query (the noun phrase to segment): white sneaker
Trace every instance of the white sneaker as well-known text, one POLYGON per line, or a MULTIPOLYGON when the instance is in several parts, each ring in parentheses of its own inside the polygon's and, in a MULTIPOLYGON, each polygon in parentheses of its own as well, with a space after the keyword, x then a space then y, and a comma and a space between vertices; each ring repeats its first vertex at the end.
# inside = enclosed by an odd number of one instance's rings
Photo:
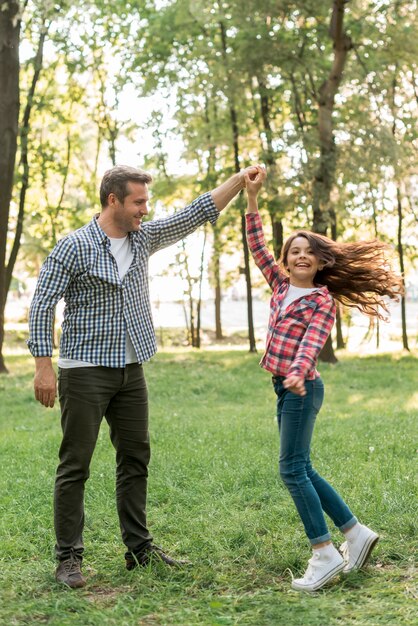
POLYGON ((349 540, 349 539, 342 544, 339 549, 344 559, 346 564, 343 570, 344 573, 348 573, 356 569, 360 569, 366 562, 372 551, 379 539, 379 535, 367 527, 359 524, 360 528, 359 532, 354 540, 349 540))
POLYGON ((292 581, 292 588, 301 591, 314 591, 320 588, 337 575, 343 570, 345 563, 338 551, 335 547, 331 554, 324 554, 319 551, 314 552, 312 557, 308 562, 308 567, 303 577, 292 581))

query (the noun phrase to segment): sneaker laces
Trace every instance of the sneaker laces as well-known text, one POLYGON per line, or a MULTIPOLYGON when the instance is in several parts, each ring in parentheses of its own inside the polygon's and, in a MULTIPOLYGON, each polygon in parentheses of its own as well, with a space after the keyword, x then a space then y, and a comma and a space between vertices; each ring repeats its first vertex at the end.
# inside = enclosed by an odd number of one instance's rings
POLYGON ((63 562, 64 568, 68 575, 81 573, 80 572, 80 561, 75 555, 71 555, 70 557, 63 562))
POLYGON ((339 548, 339 551, 342 555, 345 561, 348 561, 349 557, 349 548, 348 541, 343 542, 339 548))
POLYGON ((307 580, 310 580, 314 578, 315 571, 318 567, 318 561, 320 561, 320 554, 318 553, 314 553, 312 557, 308 562, 308 566, 304 575, 303 578, 307 580))

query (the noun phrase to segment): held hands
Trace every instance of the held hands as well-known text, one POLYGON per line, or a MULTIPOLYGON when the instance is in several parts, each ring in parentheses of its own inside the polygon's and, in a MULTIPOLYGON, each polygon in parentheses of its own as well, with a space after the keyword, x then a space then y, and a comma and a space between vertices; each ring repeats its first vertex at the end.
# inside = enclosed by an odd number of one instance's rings
POLYGON ((304 379, 298 376, 294 375, 288 375, 283 382, 283 386, 287 389, 293 393, 297 395, 304 396, 306 395, 306 391, 304 381, 304 379))
POLYGON ((243 187, 245 187, 245 179, 247 175, 251 177, 251 178, 257 175, 258 169, 261 166, 255 165, 251 165, 241 170, 238 174, 241 180, 242 186, 243 187))
POLYGON ((226 181, 211 191, 212 198, 218 211, 222 211, 228 204, 246 185, 246 180, 255 180, 259 174, 259 170, 262 169, 261 166, 254 165, 246 168, 233 175, 226 181))
POLYGON ((266 171, 265 167, 260 165, 255 165, 257 166, 252 166, 243 170, 244 180, 247 193, 249 197, 256 197, 263 183, 266 178, 266 171))

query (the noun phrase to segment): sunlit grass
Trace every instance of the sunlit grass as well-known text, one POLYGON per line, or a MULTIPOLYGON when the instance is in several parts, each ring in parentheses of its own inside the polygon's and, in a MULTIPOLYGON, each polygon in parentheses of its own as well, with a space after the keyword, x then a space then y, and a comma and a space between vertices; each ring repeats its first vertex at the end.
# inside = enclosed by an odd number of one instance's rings
MULTIPOLYGON (((123 553, 114 501, 114 452, 109 442, 107 426, 103 423, 86 491, 85 570, 89 581, 86 588, 76 592, 60 588, 53 580, 52 492, 60 436, 59 409, 45 410, 33 400, 32 383, 33 366, 30 357, 18 355, 8 357, 9 375, 0 378, 1 492, 1 517, 0 624, 101 625, 206 625, 229 624, 268 625, 415 624, 417 591, 415 570, 417 541, 416 444, 417 427, 416 392, 417 357, 401 354, 358 358, 344 354, 336 366, 320 366, 326 387, 326 399, 317 424, 312 454, 317 467, 341 491, 357 516, 379 532, 382 537, 366 570, 340 580, 314 595, 302 595, 289 589, 292 574, 302 573, 310 552, 300 522, 289 497, 277 477, 278 438, 275 417, 275 398, 268 375, 258 367, 259 356, 242 351, 194 351, 186 349, 161 353, 146 367, 151 406, 152 455, 149 491, 149 523, 156 542, 176 556, 187 556, 194 565, 180 572, 158 568, 128 573, 124 568, 123 553)), ((336 544, 341 539, 334 531, 336 544)))

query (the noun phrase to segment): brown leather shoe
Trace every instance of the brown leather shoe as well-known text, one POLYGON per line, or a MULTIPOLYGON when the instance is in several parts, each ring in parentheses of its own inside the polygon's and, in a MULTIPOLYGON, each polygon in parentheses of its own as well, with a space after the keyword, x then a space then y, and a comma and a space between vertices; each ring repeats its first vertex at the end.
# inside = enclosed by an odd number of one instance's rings
POLYGON ((55 578, 57 582, 64 584, 71 588, 80 588, 86 585, 86 581, 81 572, 81 560, 73 555, 71 557, 60 562, 55 573, 55 578))
POLYGON ((150 544, 149 546, 145 547, 142 551, 135 554, 133 553, 127 553, 125 556, 126 564, 126 568, 130 570, 134 569, 137 565, 145 567, 153 562, 162 562, 173 567, 181 567, 186 565, 190 565, 190 562, 186 560, 176 560, 169 556, 160 548, 154 544, 150 544))

